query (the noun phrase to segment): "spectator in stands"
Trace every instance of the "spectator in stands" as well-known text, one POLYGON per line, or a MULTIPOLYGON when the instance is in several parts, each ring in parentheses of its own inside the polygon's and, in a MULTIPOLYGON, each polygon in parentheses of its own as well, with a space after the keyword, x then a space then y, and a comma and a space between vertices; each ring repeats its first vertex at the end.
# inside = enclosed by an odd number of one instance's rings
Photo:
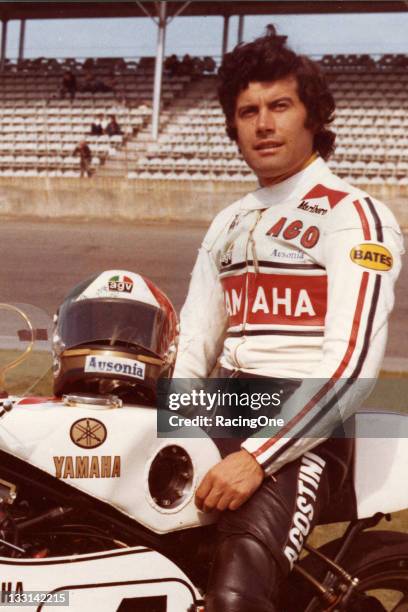
POLYGON ((72 70, 69 70, 64 73, 61 84, 60 95, 61 98, 64 99, 66 94, 68 93, 72 102, 75 98, 77 89, 77 82, 76 77, 72 70))
POLYGON ((122 135, 123 133, 118 123, 117 123, 115 115, 111 115, 109 116, 110 120, 106 127, 105 132, 109 137, 111 137, 117 135, 122 135))
POLYGON ((190 76, 193 74, 194 70, 194 63, 193 59, 189 54, 185 54, 179 68, 179 74, 182 75, 190 76))
POLYGON ((76 146, 73 152, 73 156, 79 156, 80 166, 80 175, 82 179, 86 173, 89 178, 92 176, 91 161, 92 163, 92 153, 90 148, 85 139, 76 146))
POLYGON ((98 114, 95 120, 91 125, 91 129, 90 134, 92 135, 99 136, 104 135, 107 124, 106 120, 104 120, 104 116, 103 113, 99 113, 101 114, 98 114))
POLYGON ((199 77, 203 75, 204 69, 204 62, 202 58, 198 57, 194 57, 193 60, 193 69, 191 75, 191 76, 195 77, 199 77))
POLYGON ((216 67, 216 65, 215 61, 212 57, 208 56, 205 56, 203 60, 203 70, 208 73, 213 73, 216 67))
POLYGON ((82 68, 87 71, 92 71, 95 67, 95 60, 92 58, 87 58, 84 62, 82 68))
POLYGON ((89 69, 85 74, 84 81, 82 88, 82 92, 87 92, 94 93, 115 91, 113 86, 114 80, 110 79, 109 83, 107 83, 101 79, 97 78, 89 69))
POLYGON ((180 62, 175 54, 172 55, 166 58, 164 65, 165 70, 169 72, 171 76, 174 76, 178 74, 179 66, 180 66, 180 62))

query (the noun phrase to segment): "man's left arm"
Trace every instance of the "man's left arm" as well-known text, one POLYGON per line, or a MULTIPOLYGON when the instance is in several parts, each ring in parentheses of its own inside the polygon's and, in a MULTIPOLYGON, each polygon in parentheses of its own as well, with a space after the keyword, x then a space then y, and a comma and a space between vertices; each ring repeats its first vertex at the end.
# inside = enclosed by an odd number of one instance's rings
POLYGON ((386 344, 388 319, 394 303, 394 285, 401 267, 400 256, 403 251, 401 233, 391 214, 385 208, 386 223, 381 222, 378 212, 373 215, 369 205, 365 202, 353 208, 359 224, 336 222, 336 215, 325 239, 324 254, 328 279, 328 301, 321 361, 284 406, 282 413, 286 425, 276 430, 265 429, 242 443, 242 450, 229 456, 217 465, 206 475, 197 492, 197 506, 209 509, 236 509, 250 497, 260 485, 265 476, 271 475, 329 437, 337 426, 355 411, 370 391, 380 368, 386 344), (215 503, 221 482, 228 480, 228 492, 215 503))
POLYGON ((402 235, 391 213, 380 202, 375 206, 369 197, 353 202, 335 215, 324 239, 324 257, 328 280, 327 309, 321 360, 313 371, 283 407, 282 415, 286 424, 280 429, 269 433, 265 430, 246 440, 242 445, 257 461, 268 475, 275 473, 285 464, 294 460, 326 439, 354 413, 372 389, 381 366, 386 345, 388 320, 394 304, 394 286, 401 268, 402 235), (360 223, 360 228, 355 222, 356 217, 360 223))

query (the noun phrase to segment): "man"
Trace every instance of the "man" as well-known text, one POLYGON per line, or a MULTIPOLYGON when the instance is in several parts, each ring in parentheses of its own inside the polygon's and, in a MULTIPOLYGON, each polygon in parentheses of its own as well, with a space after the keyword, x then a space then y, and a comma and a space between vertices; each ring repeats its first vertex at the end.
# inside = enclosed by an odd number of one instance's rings
POLYGON ((90 135, 100 136, 103 135, 106 127, 107 123, 104 119, 104 117, 103 113, 99 113, 101 114, 98 114, 95 120, 91 125, 90 135))
POLYGON ((76 77, 72 70, 67 70, 64 74, 62 79, 60 92, 60 96, 63 100, 65 98, 65 94, 68 93, 72 103, 75 98, 77 89, 77 82, 76 77))
POLYGON ((225 56, 220 71, 219 98, 225 114, 228 133, 259 180, 260 188, 222 211, 213 222, 203 242, 192 275, 189 292, 181 314, 181 336, 175 376, 185 378, 208 377, 218 363, 216 376, 269 380, 271 390, 285 391, 281 411, 286 425, 271 435, 267 430, 245 440, 238 451, 229 454, 205 476, 196 493, 196 504, 204 511, 220 509, 219 538, 205 608, 210 612, 273 612, 280 579, 288 574, 301 550, 303 542, 334 492, 342 485, 351 459, 350 440, 329 439, 341 416, 344 420, 362 401, 378 373, 385 347, 387 320, 393 304, 393 286, 400 270, 401 232, 388 208, 333 175, 325 162, 333 151, 335 136, 327 127, 333 119, 334 101, 317 64, 287 48, 285 37, 277 36, 272 26, 266 36, 238 47, 225 56))
POLYGON ((112 114, 112 115, 109 116, 109 121, 105 129, 106 134, 110 137, 117 135, 122 135, 123 133, 116 119, 116 116, 112 114))
POLYGON ((79 156, 80 164, 80 177, 83 178, 86 174, 89 179, 92 175, 92 170, 91 166, 92 160, 92 153, 90 148, 86 141, 82 140, 75 148, 73 152, 73 156, 79 156))

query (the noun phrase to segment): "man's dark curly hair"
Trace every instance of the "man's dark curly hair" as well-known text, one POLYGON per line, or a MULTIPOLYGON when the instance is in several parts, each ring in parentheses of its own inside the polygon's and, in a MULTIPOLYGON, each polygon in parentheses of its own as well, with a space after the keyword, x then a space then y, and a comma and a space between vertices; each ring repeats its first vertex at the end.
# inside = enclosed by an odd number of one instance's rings
POLYGON ((298 94, 307 111, 307 118, 305 126, 314 132, 314 148, 324 159, 328 159, 334 150, 335 134, 326 127, 334 118, 335 103, 325 78, 318 64, 305 56, 297 54, 286 45, 287 36, 277 36, 274 25, 268 25, 266 34, 250 43, 240 44, 231 52, 225 55, 218 72, 219 79, 218 96, 226 118, 227 135, 233 140, 237 142, 237 132, 234 122, 237 97, 252 82, 262 82, 279 80, 291 76, 296 78, 298 86, 298 94))

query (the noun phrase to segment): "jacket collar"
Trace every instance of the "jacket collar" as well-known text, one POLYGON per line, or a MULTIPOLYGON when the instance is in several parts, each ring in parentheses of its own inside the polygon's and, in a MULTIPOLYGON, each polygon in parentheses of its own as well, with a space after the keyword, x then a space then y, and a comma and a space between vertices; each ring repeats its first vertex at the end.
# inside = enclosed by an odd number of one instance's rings
POLYGON ((263 208, 282 203, 284 201, 299 198, 318 182, 322 182, 324 178, 331 175, 331 172, 324 160, 319 157, 313 162, 301 171, 287 179, 270 187, 261 188, 247 195, 242 201, 242 209, 247 210, 253 210, 263 208))

